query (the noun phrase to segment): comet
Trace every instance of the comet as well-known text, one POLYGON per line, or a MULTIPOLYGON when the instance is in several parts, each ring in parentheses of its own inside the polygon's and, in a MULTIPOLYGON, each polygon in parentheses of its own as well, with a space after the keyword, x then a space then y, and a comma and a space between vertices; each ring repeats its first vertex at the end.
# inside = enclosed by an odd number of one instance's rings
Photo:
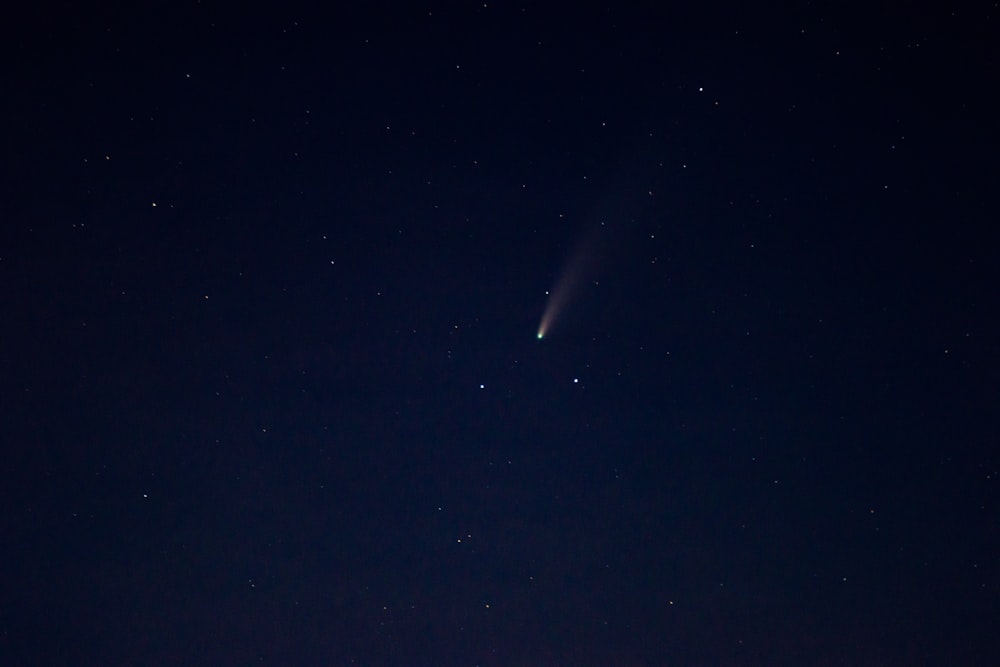
POLYGON ((536 335, 537 339, 541 340, 548 336, 557 321, 562 315, 578 290, 580 284, 586 276, 590 273, 589 269, 593 263, 592 259, 596 236, 591 234, 578 244, 559 276, 553 288, 548 293, 548 299, 539 324, 536 335))
POLYGON ((604 270, 612 255, 622 250, 620 244, 627 229, 634 226, 653 201, 653 189, 645 185, 650 179, 641 161, 632 156, 626 162, 628 168, 620 173, 613 181, 608 194, 592 216, 593 222, 583 234, 570 253, 552 289, 546 293, 548 298, 536 334, 538 341, 546 338, 562 324, 569 306, 581 292, 583 286, 604 270))

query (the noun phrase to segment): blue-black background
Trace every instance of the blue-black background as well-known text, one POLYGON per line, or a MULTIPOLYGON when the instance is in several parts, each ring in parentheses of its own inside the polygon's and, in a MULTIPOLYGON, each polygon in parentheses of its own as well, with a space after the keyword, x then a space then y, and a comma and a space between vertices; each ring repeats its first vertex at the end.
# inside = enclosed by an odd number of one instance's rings
POLYGON ((384 3, 363 8, 182 2, 22 8, 3 27, 3 192, 0 237, 0 498, 3 502, 0 661, 5 664, 728 665, 994 664, 998 650, 997 379, 997 8, 989 4, 849 8, 837 3, 789 3, 779 9, 718 4, 384 3), (579 277, 543 341, 535 336, 549 291, 567 270, 579 277))

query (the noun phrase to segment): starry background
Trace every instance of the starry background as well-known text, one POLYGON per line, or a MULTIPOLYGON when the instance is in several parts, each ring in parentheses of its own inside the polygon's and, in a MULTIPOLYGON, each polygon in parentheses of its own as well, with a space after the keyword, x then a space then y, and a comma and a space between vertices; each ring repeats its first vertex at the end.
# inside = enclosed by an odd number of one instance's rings
POLYGON ((869 7, 861 14, 835 3, 791 3, 779 10, 706 4, 555 6, 468 2, 329 8, 174 2, 136 8, 47 5, 19 9, 3 26, 3 222, 0 231, 0 410, 2 522, 0 656, 2 664, 155 665, 801 665, 996 664, 998 605, 997 298, 997 10, 994 4, 869 7), (535 335, 551 289, 566 275, 575 278, 542 341, 535 335))

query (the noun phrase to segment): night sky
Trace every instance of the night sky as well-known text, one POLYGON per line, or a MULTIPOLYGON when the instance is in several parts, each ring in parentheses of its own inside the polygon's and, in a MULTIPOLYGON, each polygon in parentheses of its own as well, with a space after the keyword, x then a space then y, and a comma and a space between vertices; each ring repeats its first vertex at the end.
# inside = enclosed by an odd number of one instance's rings
POLYGON ((0 106, 3 134, 0 236, 0 665, 345 665, 428 666, 993 665, 1000 654, 1000 497, 998 317, 1000 10, 991 2, 884 7, 825 2, 729 6, 704 3, 364 3, 344 9, 183 2, 141 3, 145 9, 38 4, 3 19, 0 106))

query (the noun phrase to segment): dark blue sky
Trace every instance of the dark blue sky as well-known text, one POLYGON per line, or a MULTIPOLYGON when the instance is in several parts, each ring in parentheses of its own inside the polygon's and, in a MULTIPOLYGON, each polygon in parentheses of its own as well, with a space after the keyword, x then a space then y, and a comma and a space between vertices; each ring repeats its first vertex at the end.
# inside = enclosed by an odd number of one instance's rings
POLYGON ((835 3, 795 3, 784 9, 635 4, 553 9, 502 3, 390 4, 345 10, 277 4, 266 9, 182 2, 141 9, 44 6, 17 15, 3 28, 4 214, 0 234, 0 498, 3 502, 0 661, 5 664, 546 665, 989 665, 996 658, 998 602, 997 301, 997 9, 991 6, 848 9, 835 3), (568 276, 548 332, 535 337, 551 290, 568 276))

